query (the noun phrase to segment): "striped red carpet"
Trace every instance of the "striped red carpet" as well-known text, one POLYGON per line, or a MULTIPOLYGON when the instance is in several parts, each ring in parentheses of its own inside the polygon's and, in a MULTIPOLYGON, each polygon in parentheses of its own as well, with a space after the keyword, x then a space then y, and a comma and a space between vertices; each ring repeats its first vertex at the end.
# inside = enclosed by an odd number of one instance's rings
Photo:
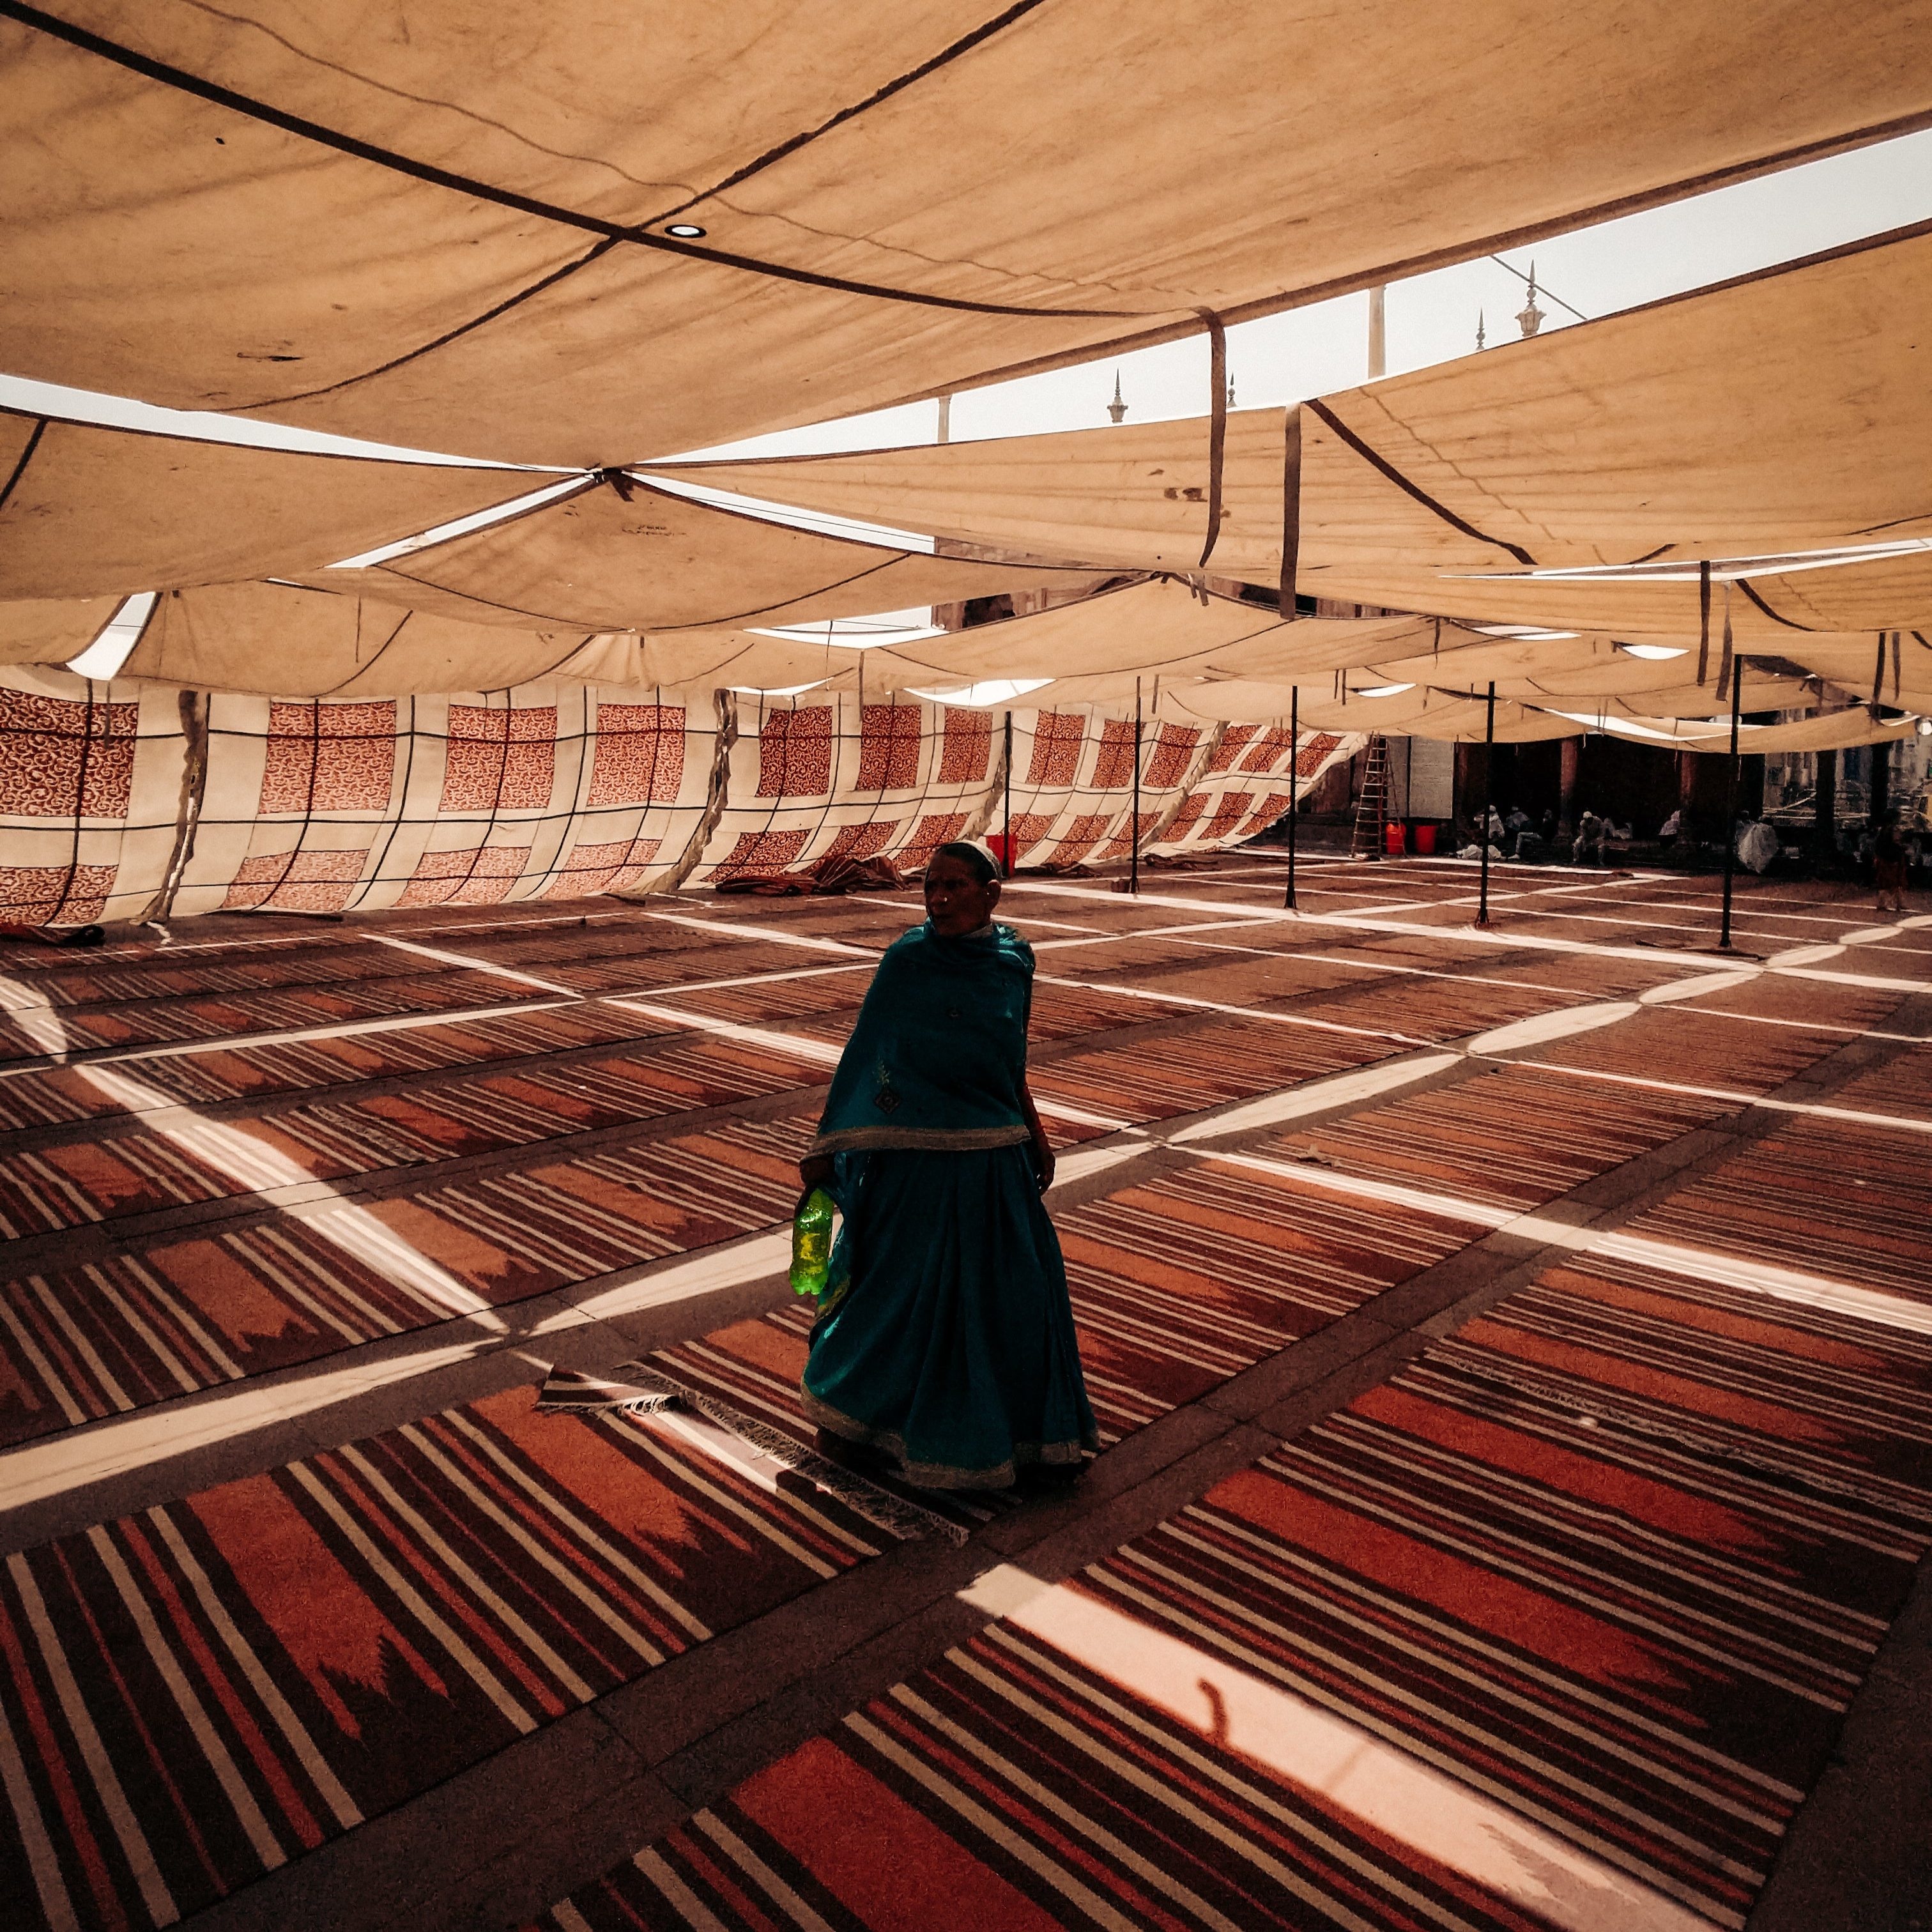
MULTIPOLYGON (((80 1269, 20 1276, 0 1286, 0 1441, 22 1442, 61 1427, 307 1360, 448 1318, 448 1302, 400 1270, 381 1271, 329 1237, 327 1213, 282 1216, 222 1232, 160 1240, 80 1269)), ((489 1303, 499 1305, 748 1232, 782 1217, 796 1193, 796 1160, 810 1130, 802 1120, 770 1123, 728 1121, 694 1133, 604 1149, 572 1160, 435 1186, 373 1204, 369 1214, 489 1303)))
POLYGON ((1247 1019, 1231 1018, 1190 1028, 1186 1032, 1115 1048, 1096 1048, 1035 1063, 1029 1074, 1031 1090, 1042 1105, 1055 1099, 1136 1124, 1190 1114, 1315 1077, 1366 1064, 1400 1049, 1388 1040, 1247 1019))
MULTIPOLYGON (((256 1099, 646 1039, 674 1030, 673 1024, 620 1007, 586 1004, 452 1022, 430 1021, 374 1030, 239 1047, 143 1055, 116 1068, 157 1094, 158 1102, 193 1105, 256 1099)), ((22 1071, 0 1081, 0 1130, 15 1130, 124 1112, 128 1108, 76 1066, 22 1071)))
MULTIPOLYGON (((330 976, 324 984, 167 999, 109 999, 102 1005, 53 1009, 62 1050, 147 1046, 333 1025, 383 1016, 510 1004, 548 997, 539 989, 469 968, 442 968, 432 973, 330 976)), ((16 1018, 0 1016, 0 1061, 39 1058, 50 1050, 44 1022, 31 1029, 16 1018)))
POLYGON ((1623 1022, 1540 1047, 1534 1057, 1543 1063, 1726 1090, 1768 1093, 1848 1043, 1846 1034, 1819 1029, 1751 1025, 1696 1012, 1662 1007, 1640 1012, 1623 1022))
MULTIPOLYGON (((568 1134, 616 1126, 683 1111, 777 1094, 823 1080, 821 1062, 730 1040, 679 1036, 628 1054, 445 1082, 430 1088, 357 1100, 316 1101, 254 1117, 240 1131, 301 1178, 332 1180, 525 1147, 568 1134)), ((225 1168, 196 1144, 162 1127, 0 1154, 0 1237, 9 1238, 251 1192, 261 1184, 254 1174, 225 1168)))
POLYGON ((1588 1083, 1517 1063, 1310 1130, 1288 1130, 1256 1144, 1252 1151, 1280 1160, 1314 1156, 1342 1174, 1359 1174, 1498 1208, 1527 1210, 1732 1111, 1732 1102, 1588 1083))
POLYGON ((700 1417, 538 1417, 525 1388, 7 1558, 0 1580, 0 1924, 106 1928, 169 1924, 671 1657, 874 1555, 890 1539, 831 1497, 784 1473, 700 1417))
POLYGON ((878 1931, 928 1923, 1118 1928, 1742 1926, 1793 1811, 1824 1768, 1847 1704, 1932 1537, 1932 1348, 1892 1330, 1653 1275, 1559 1270, 1376 1390, 772 1767, 542 1917, 545 1932, 818 1925, 878 1931))
POLYGON ((1747 1148, 1630 1223, 1630 1232, 1932 1300, 1932 1136, 1846 1120, 1800 1118, 1747 1148))

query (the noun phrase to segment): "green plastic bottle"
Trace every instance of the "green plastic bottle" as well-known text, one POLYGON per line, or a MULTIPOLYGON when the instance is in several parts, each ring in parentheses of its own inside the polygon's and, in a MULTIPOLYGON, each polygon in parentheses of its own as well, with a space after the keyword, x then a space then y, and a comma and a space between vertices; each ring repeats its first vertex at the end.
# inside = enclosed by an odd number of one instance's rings
POLYGON ((794 1222, 790 1284, 797 1295, 817 1297, 821 1295, 827 1283, 835 1204, 822 1188, 814 1187, 802 1205, 794 1222))

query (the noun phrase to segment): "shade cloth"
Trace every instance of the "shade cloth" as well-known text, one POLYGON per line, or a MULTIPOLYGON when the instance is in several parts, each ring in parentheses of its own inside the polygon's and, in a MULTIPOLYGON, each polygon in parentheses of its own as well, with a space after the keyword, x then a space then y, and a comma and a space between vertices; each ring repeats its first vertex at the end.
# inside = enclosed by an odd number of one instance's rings
POLYGON ((524 495, 549 479, 508 469, 398 462, 272 450, 104 427, 0 409, 0 598, 91 598, 313 569, 524 495))
MULTIPOLYGON (((353 574, 358 593, 481 623, 652 632, 804 623, 968 599, 1049 582, 1078 590, 1094 582, 1094 574, 1041 565, 1002 565, 950 559, 821 533, 711 506, 627 480, 622 488, 598 483, 464 536, 409 552, 353 574)), ((332 586, 337 573, 305 580, 332 586)))
POLYGON ((84 599, 55 599, 0 602, 0 664, 64 663, 87 648, 112 620, 123 600, 114 596, 84 599))
POLYGON ((741 631, 704 632, 665 638, 579 629, 520 629, 466 620, 351 592, 349 586, 369 583, 376 572, 322 572, 316 584, 343 580, 344 590, 268 584, 206 586, 169 593, 160 599, 122 674, 207 690, 278 697, 441 696, 457 690, 496 690, 535 681, 698 689, 705 700, 718 686, 785 688, 834 680, 856 683, 857 653, 741 631))
POLYGON ((1552 9, 1514 0, 1426 16, 1396 0, 1332 12, 1226 0, 963 6, 956 0, 718 8, 682 0, 632 14, 576 0, 526 16, 436 0, 392 32, 359 10, 157 0, 134 16, 102 0, 62 0, 50 11, 7 0, 0 52, 7 68, 10 297, 0 315, 0 366, 47 380, 466 452, 589 466, 697 447, 1200 327, 1198 310, 1258 314, 1520 242, 1922 124, 1932 104, 1912 0, 1870 0, 1856 27, 1822 0, 1781 0, 1708 18, 1663 0, 1552 9))
MULTIPOLYGON (((1455 615, 1676 632, 1696 626, 1696 584, 1581 586, 1461 580, 1469 574, 1675 560, 1752 556, 1932 533, 1918 482, 1932 424, 1924 346, 1898 320, 1932 301, 1932 224, 1922 224, 1809 260, 1322 399, 1300 410, 1300 585, 1303 591, 1455 615)), ((836 456, 662 466, 664 473, 820 510, 1125 567, 1186 568, 1207 538, 1210 424, 1192 420, 836 456)), ((1214 568, 1271 584, 1280 568, 1286 413, 1268 409, 1228 418, 1214 568)), ((1903 607, 1840 608, 1846 570, 1796 572, 1767 595, 1773 610, 1794 598, 1793 622, 1837 630, 1914 620, 1917 596, 1879 565, 1856 566, 1903 607)), ((1777 617, 1756 610, 1738 620, 1754 634, 1778 628, 1777 617)))

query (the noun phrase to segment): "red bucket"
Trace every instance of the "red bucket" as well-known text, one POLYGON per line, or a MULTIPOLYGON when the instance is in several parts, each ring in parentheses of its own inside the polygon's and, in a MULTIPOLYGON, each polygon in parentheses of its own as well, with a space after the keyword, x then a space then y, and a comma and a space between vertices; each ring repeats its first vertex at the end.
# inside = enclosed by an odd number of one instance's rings
POLYGON ((1437 829, 1434 823, 1420 823, 1414 826, 1415 849, 1419 855, 1432 855, 1435 853, 1437 829))
POLYGON ((1390 821, 1384 826, 1385 853, 1388 856, 1403 856, 1406 850, 1406 828, 1400 821, 1390 821))

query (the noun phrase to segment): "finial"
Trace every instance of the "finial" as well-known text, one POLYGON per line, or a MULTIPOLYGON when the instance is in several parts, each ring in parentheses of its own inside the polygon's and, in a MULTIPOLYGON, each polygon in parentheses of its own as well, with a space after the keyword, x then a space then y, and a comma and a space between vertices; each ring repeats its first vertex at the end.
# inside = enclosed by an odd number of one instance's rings
POLYGON ((1478 327, 1476 334, 1476 349, 1480 353, 1486 346, 1485 320, 1484 310, 1479 308, 1478 327))
POLYGON ((1235 386, 1231 376, 1227 384, 1226 407, 1232 411, 1236 406, 1235 386))
POLYGON ((1537 291, 1534 262, 1532 260, 1528 280, 1528 298, 1526 307, 1516 316, 1522 338, 1527 339, 1535 336, 1544 318, 1544 313, 1538 307, 1536 299, 1537 291))
POLYGON ((1107 410, 1113 424, 1118 426, 1123 420, 1129 409, 1121 394, 1120 372, 1117 368, 1115 389, 1112 400, 1107 406, 1107 410))

